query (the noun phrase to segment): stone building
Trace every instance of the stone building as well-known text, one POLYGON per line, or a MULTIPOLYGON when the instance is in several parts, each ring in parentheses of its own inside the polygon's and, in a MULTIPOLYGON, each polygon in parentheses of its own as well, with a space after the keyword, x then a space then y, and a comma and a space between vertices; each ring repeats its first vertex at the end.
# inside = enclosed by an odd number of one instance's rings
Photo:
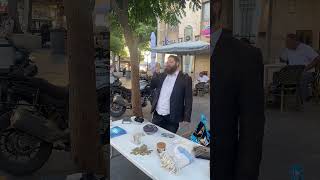
POLYGON ((233 13, 229 9, 225 15, 229 21, 233 21, 232 26, 233 34, 237 37, 246 37, 250 39, 252 43, 261 49, 264 55, 264 59, 265 63, 275 63, 279 62, 279 56, 285 45, 284 39, 288 33, 293 33, 298 35, 300 41, 310 45, 316 50, 320 50, 320 24, 318 23, 320 15, 320 1, 316 0, 228 0, 223 2, 233 3, 233 13))
MULTIPOLYGON (((174 27, 167 24, 163 22, 158 21, 157 36, 157 46, 164 46, 169 44, 185 42, 200 41, 210 43, 210 0, 202 0, 202 10, 194 11, 187 5, 185 10, 186 12, 186 16, 180 19, 180 24, 174 27)), ((210 72, 210 57, 209 52, 193 55, 182 55, 182 71, 189 74, 192 78, 196 78, 201 71, 205 71, 210 72)), ((162 68, 165 61, 170 54, 157 54, 157 61, 160 62, 162 68)))
POLYGON ((320 50, 320 26, 319 22, 320 12, 320 1, 316 0, 273 0, 270 9, 270 0, 261 0, 261 14, 259 30, 259 46, 263 49, 265 54, 268 54, 268 47, 270 52, 269 57, 266 62, 269 63, 279 62, 279 56, 281 52, 284 47, 284 39, 288 33, 292 33, 297 34, 300 41, 307 44, 311 46, 316 50, 320 50), (268 41, 264 37, 266 31, 267 33, 269 28, 271 31, 270 45, 268 41), (271 16, 269 18, 269 12, 271 16))

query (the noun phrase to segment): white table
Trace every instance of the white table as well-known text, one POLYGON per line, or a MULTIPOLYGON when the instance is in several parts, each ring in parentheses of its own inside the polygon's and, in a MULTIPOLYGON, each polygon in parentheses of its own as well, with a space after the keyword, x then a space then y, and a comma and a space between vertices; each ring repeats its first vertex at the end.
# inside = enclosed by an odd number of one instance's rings
POLYGON ((117 126, 122 128, 126 130, 127 134, 121 136, 115 137, 110 139, 110 144, 125 157, 137 167, 147 175, 154 180, 197 180, 195 179, 204 180, 210 180, 210 161, 201 159, 195 159, 195 161, 189 165, 185 167, 176 175, 172 174, 167 170, 161 167, 160 163, 160 159, 157 153, 156 148, 156 144, 161 141, 166 143, 168 148, 173 147, 173 143, 179 142, 189 149, 190 149, 197 144, 189 140, 177 135, 172 139, 163 137, 160 134, 168 131, 159 127, 158 132, 152 135, 146 135, 142 137, 142 144, 147 145, 149 149, 153 150, 151 154, 143 156, 130 154, 132 150, 137 146, 132 143, 132 134, 136 132, 143 132, 143 126, 149 123, 138 124, 137 122, 129 124, 122 124, 122 120, 119 120, 112 122, 111 127, 117 126))
POLYGON ((265 64, 264 67, 264 87, 267 87, 272 81, 273 73, 280 70, 281 69, 287 65, 284 63, 276 63, 274 64, 265 64))

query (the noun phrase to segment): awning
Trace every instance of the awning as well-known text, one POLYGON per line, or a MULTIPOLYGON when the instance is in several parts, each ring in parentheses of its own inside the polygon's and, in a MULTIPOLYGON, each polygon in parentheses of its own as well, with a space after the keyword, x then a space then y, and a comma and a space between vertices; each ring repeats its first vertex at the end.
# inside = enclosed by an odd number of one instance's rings
POLYGON ((164 46, 157 47, 152 49, 154 51, 158 53, 176 54, 185 55, 192 55, 196 54, 209 53, 210 51, 210 44, 206 42, 200 41, 190 41, 186 42, 176 43, 164 46))

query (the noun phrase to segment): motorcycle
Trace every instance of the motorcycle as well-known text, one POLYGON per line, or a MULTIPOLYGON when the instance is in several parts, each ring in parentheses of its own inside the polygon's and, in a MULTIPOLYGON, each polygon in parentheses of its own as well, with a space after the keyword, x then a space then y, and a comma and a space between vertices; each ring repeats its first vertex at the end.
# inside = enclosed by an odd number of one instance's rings
MULTIPOLYGON (((124 114, 127 109, 132 109, 131 96, 132 95, 131 90, 124 87, 118 77, 114 77, 113 83, 111 84, 110 91, 110 100, 112 100, 110 106, 110 115, 113 117, 120 117, 124 114)), ((151 81, 150 79, 140 79, 139 84, 140 82, 141 101, 141 105, 142 107, 146 107, 148 105, 148 101, 152 102, 152 98, 151 81)))
POLYGON ((209 82, 205 83, 206 82, 199 82, 199 83, 195 85, 194 94, 195 96, 200 95, 198 96, 202 97, 206 94, 209 93, 210 89, 210 85, 209 82))
MULTIPOLYGON (((51 155, 53 149, 59 150, 70 151, 70 139, 68 115, 69 96, 68 87, 62 87, 56 86, 40 78, 29 77, 24 73, 13 73, 9 73, 0 75, 0 160, 0 169, 4 170, 11 174, 19 176, 31 174, 41 168, 51 155)), ((97 99, 101 120, 100 135, 104 138, 109 127, 108 122, 109 102, 109 87, 107 81, 102 79, 108 78, 107 73, 107 68, 104 63, 98 62, 95 67, 101 71, 96 70, 97 80, 96 84, 97 92, 97 99)), ((105 138, 100 139, 105 140, 105 138)))
POLYGON ((13 74, 19 74, 25 76, 34 77, 38 72, 38 68, 35 63, 31 60, 29 51, 25 49, 21 49, 15 48, 16 49, 16 53, 15 64, 10 68, 10 72, 13 74))
MULTIPOLYGON (((70 151, 70 139, 68 115, 68 88, 56 86, 42 79, 26 77, 10 77, 6 76, 0 78, 2 87, 1 100, 4 105, 3 112, 0 116, 1 129, 0 132, 0 169, 4 170, 11 174, 20 176, 30 174, 41 168, 50 156, 53 149, 59 150, 70 151)), ((97 89, 99 109, 100 113, 106 113, 107 91, 108 87, 105 87, 97 89)), ((108 127, 105 123, 100 130, 106 132, 108 127)))

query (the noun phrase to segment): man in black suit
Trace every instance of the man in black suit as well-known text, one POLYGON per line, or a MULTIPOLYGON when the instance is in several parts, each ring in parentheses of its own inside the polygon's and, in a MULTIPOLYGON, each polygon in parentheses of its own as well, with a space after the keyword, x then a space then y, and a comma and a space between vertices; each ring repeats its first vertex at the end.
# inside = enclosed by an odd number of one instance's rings
POLYGON ((213 84, 211 91, 211 116, 213 120, 211 124, 211 128, 213 136, 211 163, 213 179, 218 180, 257 180, 259 175, 259 168, 261 160, 265 118, 264 113, 263 67, 262 57, 261 52, 232 37, 231 33, 222 28, 221 18, 222 0, 214 0, 211 11, 213 14, 213 31, 211 37, 212 52, 211 59, 211 84, 213 84))
POLYGON ((179 127, 179 123, 184 122, 190 122, 192 107, 193 98, 192 91, 192 80, 190 76, 179 71, 179 65, 180 61, 178 57, 172 55, 168 57, 166 64, 165 72, 157 75, 152 79, 151 86, 154 91, 152 106, 151 112, 153 113, 153 118, 152 122, 157 125, 173 133, 176 133, 179 127))

